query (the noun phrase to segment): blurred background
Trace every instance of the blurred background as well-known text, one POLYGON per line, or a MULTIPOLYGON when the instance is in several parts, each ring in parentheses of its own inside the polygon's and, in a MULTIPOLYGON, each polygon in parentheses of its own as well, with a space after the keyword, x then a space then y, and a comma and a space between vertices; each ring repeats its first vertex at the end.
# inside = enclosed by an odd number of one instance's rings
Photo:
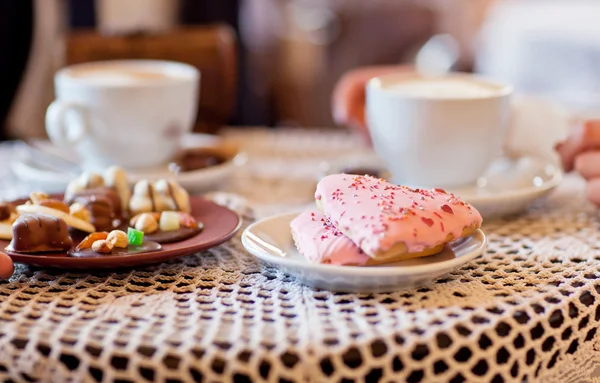
POLYGON ((44 136, 44 113, 53 98, 52 76, 58 68, 72 63, 115 58, 148 58, 169 59, 191 63, 202 71, 202 88, 197 131, 213 132, 223 125, 248 126, 291 126, 332 127, 331 95, 336 83, 346 71, 363 66, 389 64, 411 64, 422 46, 434 35, 449 34, 457 44, 459 57, 454 70, 480 72, 514 84, 519 92, 541 96, 591 113, 600 107, 600 27, 598 20, 600 2, 591 0, 236 0, 4 0, 0 4, 0 69, 0 116, 2 138, 24 138, 44 136))

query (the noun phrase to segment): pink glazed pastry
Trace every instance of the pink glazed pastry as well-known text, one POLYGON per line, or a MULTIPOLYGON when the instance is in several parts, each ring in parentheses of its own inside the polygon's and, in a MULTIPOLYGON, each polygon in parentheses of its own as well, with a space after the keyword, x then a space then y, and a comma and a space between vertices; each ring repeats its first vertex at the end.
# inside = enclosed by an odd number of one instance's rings
POLYGON ((477 210, 457 197, 440 189, 429 190, 413 189, 392 184, 384 180, 366 176, 338 174, 325 177, 318 183, 315 196, 318 207, 335 227, 345 235, 373 260, 382 262, 406 259, 434 254, 442 250, 443 246, 447 243, 469 235, 481 226, 482 218, 477 210))
POLYGON ((313 263, 318 263, 338 265, 364 265, 372 259, 365 254, 349 239, 329 223, 320 211, 313 209, 302 213, 293 220, 290 225, 293 238, 297 248, 302 255, 308 260, 313 263))

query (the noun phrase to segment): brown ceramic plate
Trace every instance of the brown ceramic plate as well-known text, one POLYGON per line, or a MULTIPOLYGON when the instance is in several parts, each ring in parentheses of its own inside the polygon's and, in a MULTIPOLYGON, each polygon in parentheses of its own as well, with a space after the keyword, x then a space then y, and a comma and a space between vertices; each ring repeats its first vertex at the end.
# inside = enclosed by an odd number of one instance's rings
MULTIPOLYGON (((224 243, 233 237, 241 226, 242 221, 236 213, 226 208, 199 197, 190 197, 193 217, 198 221, 204 223, 204 230, 194 237, 179 242, 162 245, 162 250, 158 251, 125 255, 108 256, 95 258, 82 258, 70 257, 63 253, 25 254, 9 254, 13 261, 33 266, 68 269, 82 269, 117 268, 137 266, 158 263, 177 257, 197 253, 224 243)), ((8 245, 9 241, 0 240, 0 251, 8 245)), ((62 199, 62 195, 53 197, 62 199)), ((17 203, 23 203, 23 199, 17 203)))

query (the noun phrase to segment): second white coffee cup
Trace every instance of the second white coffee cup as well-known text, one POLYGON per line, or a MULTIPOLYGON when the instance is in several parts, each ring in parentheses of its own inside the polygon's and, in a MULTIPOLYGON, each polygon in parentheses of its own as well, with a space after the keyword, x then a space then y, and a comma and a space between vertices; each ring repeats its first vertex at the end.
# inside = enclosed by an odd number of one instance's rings
POLYGON ((374 78, 367 85, 366 115, 374 148, 390 170, 393 182, 418 187, 456 187, 474 184, 494 159, 501 154, 510 116, 510 97, 513 91, 512 87, 481 79, 470 74, 455 74, 436 77, 425 77, 415 73, 397 73, 374 78))
POLYGON ((163 165, 173 158, 180 148, 182 136, 191 130, 197 113, 200 73, 196 68, 182 63, 153 60, 118 60, 95 62, 70 66, 59 71, 55 76, 56 100, 49 106, 46 116, 46 130, 53 144, 75 150, 80 159, 82 167, 87 170, 101 170, 111 165, 119 165, 127 169, 145 168, 163 165))

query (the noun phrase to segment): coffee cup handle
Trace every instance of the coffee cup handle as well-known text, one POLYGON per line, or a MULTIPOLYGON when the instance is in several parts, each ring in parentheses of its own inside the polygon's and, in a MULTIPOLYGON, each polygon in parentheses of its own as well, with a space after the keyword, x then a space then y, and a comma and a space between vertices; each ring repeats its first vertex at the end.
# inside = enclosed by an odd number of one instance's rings
POLYGON ((51 141, 57 145, 62 146, 66 146, 75 145, 80 142, 83 138, 89 134, 89 114, 87 108, 75 102, 58 100, 54 100, 47 109, 45 123, 46 121, 46 130, 51 141), (76 129, 67 128, 65 120, 68 112, 72 112, 76 113, 80 121, 76 129))

